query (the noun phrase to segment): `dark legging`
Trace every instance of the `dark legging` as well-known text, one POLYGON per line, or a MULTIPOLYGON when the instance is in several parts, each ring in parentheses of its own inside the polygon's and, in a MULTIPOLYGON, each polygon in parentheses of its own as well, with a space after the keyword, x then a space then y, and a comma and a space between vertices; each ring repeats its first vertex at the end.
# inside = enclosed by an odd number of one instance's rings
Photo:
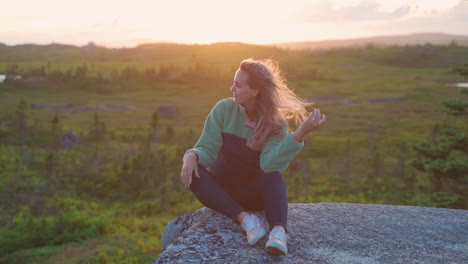
POLYGON ((236 221, 239 214, 244 211, 251 210, 256 211, 265 210, 265 214, 271 230, 276 225, 283 226, 286 231, 288 205, 285 184, 281 173, 276 171, 261 174, 247 180, 239 176, 231 175, 215 175, 209 171, 202 165, 198 165, 199 179, 194 174, 190 189, 202 204, 209 208, 220 212, 232 219, 236 221))

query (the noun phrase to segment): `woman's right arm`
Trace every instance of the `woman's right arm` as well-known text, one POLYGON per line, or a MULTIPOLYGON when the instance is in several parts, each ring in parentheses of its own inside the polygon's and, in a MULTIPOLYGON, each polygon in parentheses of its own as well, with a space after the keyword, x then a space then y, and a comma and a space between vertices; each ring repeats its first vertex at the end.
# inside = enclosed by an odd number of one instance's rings
POLYGON ((198 156, 195 152, 192 152, 185 154, 183 158, 183 164, 181 172, 181 180, 185 187, 189 188, 191 184, 192 180, 192 175, 195 174, 195 176, 199 178, 200 177, 198 171, 198 156))
POLYGON ((190 186, 193 173, 195 173, 198 177, 198 164, 208 167, 215 161, 218 156, 218 152, 222 145, 222 131, 223 121, 226 109, 223 100, 215 105, 206 118, 203 131, 201 137, 192 149, 187 150, 184 156, 181 174, 182 181, 186 187, 190 186))

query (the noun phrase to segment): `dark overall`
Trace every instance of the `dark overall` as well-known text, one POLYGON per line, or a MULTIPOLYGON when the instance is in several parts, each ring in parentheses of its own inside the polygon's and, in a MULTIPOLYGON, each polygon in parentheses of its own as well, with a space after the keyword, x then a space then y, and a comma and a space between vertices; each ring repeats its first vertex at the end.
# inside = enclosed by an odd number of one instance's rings
POLYGON ((265 173, 260 168, 260 159, 261 151, 257 151, 253 150, 246 145, 246 140, 235 135, 227 133, 222 133, 223 144, 218 154, 218 158, 208 169, 201 165, 198 165, 199 178, 193 175, 190 189, 202 204, 209 208, 213 209, 222 213, 237 222, 237 216, 244 211, 257 211, 264 210, 270 229, 277 225, 281 225, 286 229, 288 205, 285 184, 281 173, 277 171, 265 173))

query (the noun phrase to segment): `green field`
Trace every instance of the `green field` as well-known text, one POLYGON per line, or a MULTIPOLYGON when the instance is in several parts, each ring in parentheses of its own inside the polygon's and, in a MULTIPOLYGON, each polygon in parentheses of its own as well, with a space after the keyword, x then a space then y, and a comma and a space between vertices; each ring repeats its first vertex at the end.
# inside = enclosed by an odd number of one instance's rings
MULTIPOLYGON (((231 95, 230 89, 234 73, 242 59, 252 57, 257 59, 270 58, 277 60, 290 86, 302 97, 315 101, 311 108, 318 108, 327 115, 327 123, 320 129, 307 137, 304 150, 296 157, 284 175, 287 183, 289 202, 354 202, 468 208, 466 185, 460 194, 443 185, 435 194, 428 175, 407 164, 416 157, 411 144, 436 137, 437 126, 454 126, 466 129, 466 115, 458 118, 445 114, 441 105, 442 100, 461 97, 454 83, 467 81, 453 70, 468 62, 468 46, 414 46, 296 51, 238 43, 219 43, 210 45, 153 44, 130 49, 83 48, 59 45, 0 46, 0 74, 21 75, 21 80, 8 79, 0 85, 0 194, 0 263, 148 263, 156 258, 161 251, 161 237, 164 226, 170 220, 203 206, 179 182, 182 154, 198 140, 206 116, 216 102, 231 95), (163 104, 176 105, 181 114, 172 118, 159 115, 155 127, 151 127, 153 114, 163 104), (64 132, 70 130, 80 137, 81 145, 66 149, 59 144, 64 132)), ((466 159, 462 151, 452 154, 457 159, 466 159)))

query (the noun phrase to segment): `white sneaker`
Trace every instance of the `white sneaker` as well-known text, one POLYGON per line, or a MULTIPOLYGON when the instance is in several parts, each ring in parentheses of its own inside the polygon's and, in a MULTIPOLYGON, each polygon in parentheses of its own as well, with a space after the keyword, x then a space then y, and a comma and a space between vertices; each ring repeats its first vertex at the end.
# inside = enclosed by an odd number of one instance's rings
POLYGON ((286 247, 287 241, 287 234, 280 229, 276 228, 275 228, 270 232, 269 237, 269 239, 266 244, 266 250, 275 255, 286 255, 288 252, 287 245, 286 247))
POLYGON ((261 226, 259 218, 255 215, 252 214, 245 217, 243 222, 242 225, 247 235, 247 240, 249 245, 254 245, 266 234, 266 230, 261 226))

